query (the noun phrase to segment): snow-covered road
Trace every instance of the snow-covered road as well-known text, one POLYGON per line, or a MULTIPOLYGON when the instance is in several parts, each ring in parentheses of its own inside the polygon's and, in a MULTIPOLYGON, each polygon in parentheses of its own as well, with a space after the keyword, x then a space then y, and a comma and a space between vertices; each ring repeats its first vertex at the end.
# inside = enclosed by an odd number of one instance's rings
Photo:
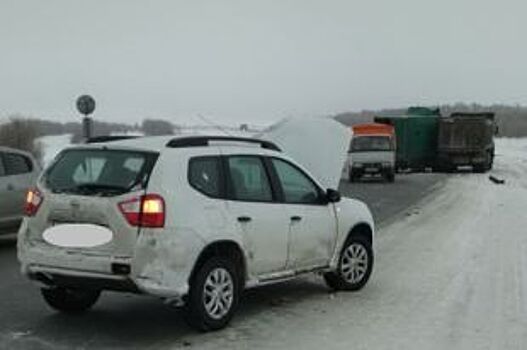
MULTIPOLYGON (((374 276, 367 288, 357 294, 341 293, 333 295, 312 291, 309 297, 302 300, 290 301, 260 312, 257 317, 238 317, 231 328, 222 333, 193 336, 192 343, 200 348, 353 349, 527 349, 527 142, 520 140, 499 140, 494 174, 507 180, 505 185, 496 185, 488 180, 488 174, 459 174, 451 177, 443 189, 424 199, 411 215, 383 229, 378 233, 377 258, 374 276)), ((296 287, 305 288, 310 283, 301 280, 296 287)), ((294 285, 288 285, 287 289, 296 289, 294 285)))
MULTIPOLYGON (((497 140, 497 159, 492 174, 506 180, 505 185, 497 185, 488 180, 488 174, 463 173, 449 176, 444 185, 430 193, 424 185, 422 193, 429 193, 417 205, 385 223, 377 233, 376 262, 372 281, 359 293, 330 293, 320 278, 314 276, 283 284, 248 291, 231 326, 222 331, 205 334, 196 333, 186 326, 177 312, 154 299, 130 295, 105 294, 99 304, 87 315, 72 318, 54 314, 44 305, 37 290, 19 275, 14 250, 7 246, 0 246, 0 268, 2 279, 0 289, 0 349, 93 349, 138 348, 161 349, 189 348, 194 349, 426 349, 527 349, 527 140, 505 140, 497 140)), ((423 174, 398 179, 401 186, 384 205, 392 203, 408 185, 408 196, 419 181, 435 175, 423 174)), ((357 188, 343 186, 343 190, 353 194, 357 188)))

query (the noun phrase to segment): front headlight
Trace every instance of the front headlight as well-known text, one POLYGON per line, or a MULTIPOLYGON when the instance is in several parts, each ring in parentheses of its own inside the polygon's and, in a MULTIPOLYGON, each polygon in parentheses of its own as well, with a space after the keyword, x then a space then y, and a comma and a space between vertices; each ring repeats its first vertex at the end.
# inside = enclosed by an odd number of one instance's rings
POLYGON ((352 167, 356 168, 360 168, 364 166, 363 165, 362 163, 352 163, 352 167))

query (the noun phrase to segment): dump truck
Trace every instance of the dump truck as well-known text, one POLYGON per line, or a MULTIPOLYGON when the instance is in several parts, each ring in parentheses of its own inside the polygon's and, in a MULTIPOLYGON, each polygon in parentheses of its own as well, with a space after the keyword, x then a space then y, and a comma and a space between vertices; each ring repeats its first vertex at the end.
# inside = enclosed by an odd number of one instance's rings
POLYGON ((432 109, 421 107, 410 107, 404 115, 394 116, 378 116, 373 119, 377 123, 382 123, 392 125, 395 130, 397 148, 396 149, 396 170, 400 171, 408 169, 415 171, 421 171, 428 167, 434 167, 437 159, 437 149, 438 127, 440 115, 439 109, 432 109))
POLYGON ((460 166, 472 166, 473 172, 485 172, 491 169, 493 165, 494 153, 494 142, 493 137, 497 130, 494 118, 494 113, 454 113, 447 117, 439 118, 438 142, 437 169, 445 171, 454 171, 460 166))
POLYGON ((405 115, 374 117, 375 122, 394 126, 397 140, 396 165, 397 170, 409 169, 413 171, 422 171, 429 167, 435 171, 444 171, 449 172, 454 171, 461 166, 472 166, 473 172, 485 172, 492 168, 494 156, 494 143, 493 138, 497 130, 494 118, 494 113, 454 113, 447 117, 442 117, 439 110, 420 107, 410 107, 405 115))
POLYGON ((348 154, 347 166, 348 178, 351 183, 367 175, 379 175, 389 182, 394 182, 395 176, 395 156, 396 144, 394 127, 390 125, 378 123, 365 123, 352 126, 353 135, 348 154))

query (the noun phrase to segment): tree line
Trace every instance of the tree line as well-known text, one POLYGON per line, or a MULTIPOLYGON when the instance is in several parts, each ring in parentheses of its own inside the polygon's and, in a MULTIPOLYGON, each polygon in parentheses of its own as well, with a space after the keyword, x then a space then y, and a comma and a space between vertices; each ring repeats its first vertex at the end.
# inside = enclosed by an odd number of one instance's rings
MULTIPOLYGON (((41 136, 71 134, 73 143, 81 142, 83 138, 82 131, 82 126, 80 122, 60 122, 30 118, 26 118, 22 116, 12 116, 6 123, 0 124, 0 145, 25 150, 32 152, 35 156, 40 157, 42 152, 41 147, 36 140, 41 136)), ((504 105, 487 105, 458 103, 458 104, 439 106, 442 115, 447 116, 454 112, 494 112, 496 116, 496 121, 499 128, 499 137, 527 137, 527 107, 504 105)), ((94 136, 117 134, 138 133, 149 136, 168 135, 180 133, 180 127, 166 120, 158 119, 144 119, 141 124, 113 123, 94 120, 92 130, 94 136)), ((395 108, 393 109, 365 110, 358 112, 345 112, 332 117, 346 125, 351 125, 373 121, 374 116, 404 115, 407 108, 395 108)))
MULTIPOLYGON (((39 137, 57 135, 71 134, 71 143, 77 143, 82 142, 83 138, 82 124, 79 122, 58 122, 40 119, 26 118, 22 116, 12 116, 4 123, 0 124, 0 146, 4 146, 24 150, 30 152, 39 160, 42 155, 42 149, 41 144, 37 141, 39 137)), ((149 136, 170 135, 177 133, 179 131, 179 127, 166 120, 154 119, 146 119, 140 124, 111 123, 94 120, 92 126, 92 136, 97 136, 117 134, 138 133, 149 136)))
MULTIPOLYGON (((457 112, 494 112, 499 131, 499 137, 527 137, 527 107, 521 106, 499 105, 501 104, 490 105, 472 104, 459 103, 455 104, 438 106, 443 116, 448 116, 452 113, 457 112)), ((363 123, 372 122, 375 116, 390 116, 405 115, 407 108, 395 108, 393 109, 365 110, 358 112, 346 112, 335 115, 334 118, 346 125, 351 125, 363 123)))

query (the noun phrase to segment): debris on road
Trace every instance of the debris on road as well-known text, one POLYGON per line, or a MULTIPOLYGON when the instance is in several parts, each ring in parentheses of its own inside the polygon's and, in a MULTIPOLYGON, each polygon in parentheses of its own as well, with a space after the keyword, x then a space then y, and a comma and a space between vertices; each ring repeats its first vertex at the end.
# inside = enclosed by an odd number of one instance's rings
POLYGON ((490 175, 489 178, 489 180, 496 184, 505 184, 505 180, 504 179, 500 179, 492 175, 490 175))

